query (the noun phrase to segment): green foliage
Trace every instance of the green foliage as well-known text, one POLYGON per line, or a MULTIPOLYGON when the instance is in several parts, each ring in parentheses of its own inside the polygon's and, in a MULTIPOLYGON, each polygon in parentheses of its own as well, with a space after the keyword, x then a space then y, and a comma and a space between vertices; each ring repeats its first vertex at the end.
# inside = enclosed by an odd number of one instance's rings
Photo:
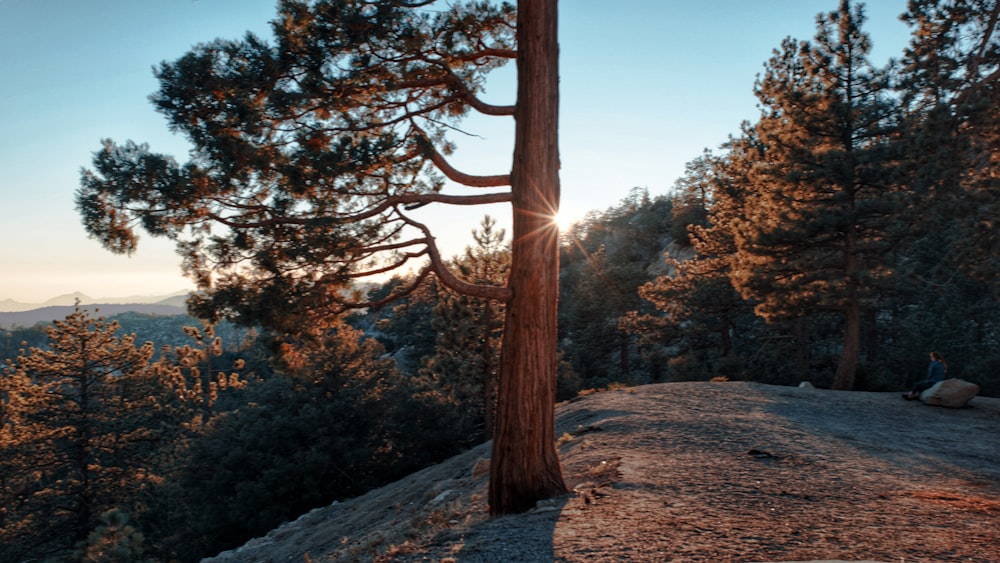
POLYGON ((675 182, 670 237, 681 246, 687 246, 693 244, 688 234, 692 227, 703 227, 708 225, 708 213, 712 203, 712 194, 714 186, 717 182, 713 182, 713 170, 717 167, 712 154, 706 150, 702 156, 690 162, 686 166, 685 175, 675 182))
POLYGON ((905 163, 906 178, 914 187, 917 198, 909 223, 912 238, 937 237, 938 263, 944 269, 962 269, 998 290, 1000 269, 1000 187, 995 172, 1000 162, 997 147, 1000 142, 1000 97, 996 85, 1000 64, 1000 36, 997 29, 997 1, 944 3, 914 0, 902 18, 915 29, 903 58, 899 84, 906 114, 904 146, 909 158, 905 163))
POLYGON ((48 339, 44 325, 35 325, 37 326, 23 328, 17 327, 7 330, 0 330, 0 360, 14 358, 23 351, 31 348, 44 346, 48 339))
POLYGON ((553 424, 551 400, 525 401, 523 380, 531 382, 533 393, 554 391, 556 349, 557 247, 548 214, 558 207, 558 70, 556 0, 520 0, 518 14, 510 3, 470 2, 424 9, 431 2, 347 0, 279 3, 272 45, 249 34, 240 41, 218 40, 196 46, 187 55, 155 69, 161 88, 151 99, 177 132, 184 133, 193 146, 190 162, 181 164, 140 144, 105 142, 83 174, 75 200, 88 232, 115 253, 135 251, 138 230, 176 240, 187 273, 204 291, 188 302, 195 315, 213 322, 225 318, 272 332, 281 369, 302 369, 301 350, 314 346, 324 330, 336 327, 343 309, 385 305, 351 301, 353 279, 391 272, 426 260, 410 286, 388 297, 404 297, 431 275, 453 290, 483 298, 508 300, 517 320, 506 332, 503 377, 510 396, 500 406, 526 403, 527 420, 511 415, 512 425, 499 425, 515 443, 533 439, 531 447, 498 448, 491 482, 502 483, 500 467, 517 469, 514 479, 491 488, 491 510, 505 512, 533 505, 542 496, 563 492, 555 450, 538 432, 518 432, 517 425, 553 424), (515 230, 511 274, 504 285, 482 286, 465 282, 448 269, 427 226, 413 219, 407 211, 431 203, 464 204, 511 203, 515 230), (476 177, 456 171, 444 159, 455 147, 447 138, 470 108, 487 115, 516 116, 515 155, 509 173, 476 177), (519 95, 514 105, 496 106, 478 99, 489 71, 518 59, 519 95), (475 195, 442 194, 443 180, 432 169, 463 185, 482 188, 509 186, 509 190, 475 195), (535 237, 541 226, 550 236, 535 237))
POLYGON ((310 346, 296 351, 302 367, 249 387, 247 405, 219 416, 208 423, 203 437, 194 443, 190 458, 179 481, 191 511, 176 543, 189 557, 200 556, 235 547, 315 507, 357 495, 455 453, 460 439, 439 417, 447 411, 441 397, 399 374, 376 341, 363 338, 356 330, 343 326, 314 340, 310 346))
MULTIPOLYGON (((131 254, 137 246, 139 230, 176 240, 187 273, 209 292, 198 295, 192 305, 201 319, 238 318, 243 325, 278 328, 319 321, 330 313, 332 302, 355 276, 406 266, 409 260, 434 254, 433 242, 405 212, 404 206, 444 201, 441 178, 423 169, 453 148, 445 135, 472 106, 489 113, 491 108, 477 99, 488 73, 514 57, 513 5, 477 2, 430 11, 403 0, 380 2, 348 0, 333 2, 281 2, 273 24, 274 44, 249 34, 241 40, 218 40, 198 45, 177 61, 161 63, 155 70, 161 88, 151 99, 173 127, 194 145, 190 162, 180 163, 141 144, 106 141, 93 158, 93 169, 84 171, 75 200, 88 232, 112 251, 131 254)), ((454 198, 467 203, 507 202, 510 198, 490 195, 454 198)))
POLYGON ((80 309, 48 329, 49 344, 46 349, 34 348, 16 359, 14 366, 6 371, 4 379, 12 395, 8 395, 9 425, 5 434, 10 451, 16 455, 13 465, 4 464, 6 492, 12 496, 7 516, 12 525, 1 530, 5 545, 29 546, 23 555, 58 556, 72 550, 78 542, 83 542, 98 523, 99 516, 110 508, 136 502, 156 484, 158 477, 150 463, 156 453, 155 443, 168 438, 175 422, 170 415, 171 390, 160 381, 150 362, 154 348, 150 342, 136 349, 133 335, 117 336, 118 324, 91 318, 80 309), (46 522, 44 532, 32 522, 46 522))
MULTIPOLYGON (((437 334, 433 356, 424 358, 421 376, 447 398, 454 407, 449 413, 464 445, 472 445, 490 439, 493 433, 500 365, 500 345, 505 313, 505 304, 496 301, 445 291, 439 294, 431 323, 437 334)), ((473 232, 476 247, 467 247, 464 255, 453 260, 452 264, 463 280, 469 283, 501 285, 508 276, 510 265, 510 248, 504 241, 506 231, 495 228, 497 222, 487 215, 478 230, 473 232)))
MULTIPOLYGON (((282 3, 280 44, 270 47, 253 38, 203 45, 176 63, 161 65, 158 104, 198 145, 192 162, 182 166, 132 145, 106 146, 77 196, 82 214, 112 248, 131 250, 137 223, 153 234, 188 235, 188 271, 203 274, 210 258, 224 264, 218 292, 195 306, 209 317, 232 316, 263 331, 247 333, 248 344, 224 349, 213 324, 181 330, 157 327, 160 354, 110 322, 78 312, 48 328, 21 329, 0 335, 0 560, 195 560, 235 546, 311 509, 391 481, 487 437, 504 307, 496 302, 457 294, 418 274, 364 289, 377 306, 346 321, 326 314, 329 296, 379 247, 390 247, 403 206, 435 191, 437 179, 408 180, 429 152, 396 162, 391 157, 429 140, 443 141, 443 129, 366 131, 378 115, 361 100, 390 101, 402 92, 391 83, 411 70, 444 80, 451 71, 478 88, 482 74, 460 60, 481 34, 509 47, 509 8, 449 10, 428 26, 394 3, 347 2, 340 13, 325 4, 282 3), (379 60, 392 39, 421 48, 438 43, 453 57, 432 68, 404 69, 398 59, 379 60), (287 146, 270 145, 285 119, 306 107, 307 126, 283 132, 287 146), (226 217, 233 230, 206 231, 208 217, 226 217), (364 199, 359 208, 324 196, 330 193, 364 199), (482 16, 488 27, 449 36, 482 16), (335 85, 343 95, 341 103, 316 94, 335 85), (280 77, 291 69, 302 82, 298 92, 280 77), (381 207, 370 199, 390 193, 399 206, 381 207), (350 62, 336 78, 321 62, 350 62), (257 197, 261 207, 224 207, 257 197), (313 35, 329 25, 328 46, 313 35), (373 42, 356 51, 357 32, 373 42), (353 228, 334 223, 345 218, 362 219, 353 228), (355 126, 367 134, 342 136, 355 126)), ((617 207, 591 215, 563 238, 559 398, 619 381, 746 379, 781 384, 844 385, 835 375, 853 338, 857 339, 856 387, 875 390, 903 389, 925 372, 927 351, 944 352, 952 375, 980 383, 983 394, 1000 395, 1000 314, 996 270, 998 125, 996 3, 913 1, 905 18, 917 28, 899 69, 876 69, 867 63, 861 13, 847 2, 822 19, 814 42, 784 42, 756 86, 765 113, 717 156, 708 152, 693 161, 669 198, 635 191, 617 207), (857 303, 857 335, 846 325, 845 310, 857 303), (895 70, 897 92, 887 90, 886 71, 895 70)), ((511 258, 503 235, 488 218, 474 235, 477 245, 450 263, 464 283, 502 285, 511 258)), ((430 85, 416 113, 431 120, 461 115, 466 98, 453 83, 430 85)))
POLYGON ((670 240, 672 201, 666 197, 651 198, 645 191, 636 189, 617 206, 601 214, 593 213, 572 228, 565 236, 561 251, 562 271, 560 285, 560 347, 584 386, 602 386, 614 381, 647 382, 656 374, 639 357, 634 338, 618 326, 617 318, 644 306, 635 290, 653 277, 651 272, 660 267, 663 252, 670 240))
POLYGON ((924 372, 928 350, 949 350, 953 375, 978 382, 986 392, 998 384, 988 366, 995 365, 998 326, 996 220, 998 134, 994 85, 1000 65, 996 2, 968 3, 911 2, 905 18, 916 30, 901 67, 874 68, 865 60, 868 48, 861 9, 844 1, 836 12, 818 17, 819 31, 813 42, 784 41, 756 85, 763 112, 758 123, 744 125, 742 137, 730 140, 720 158, 707 154, 692 162, 676 187, 680 192, 674 219, 683 219, 694 202, 707 201, 707 225, 691 220, 690 237, 696 256, 669 260, 670 271, 639 292, 658 310, 628 313, 618 324, 637 335, 647 354, 665 358, 671 378, 703 379, 721 370, 760 381, 791 384, 806 378, 818 384, 881 390, 905 388, 924 372), (752 306, 768 325, 748 315, 752 306), (890 71, 897 89, 889 90, 890 71), (743 295, 732 294, 730 281, 743 295))
POLYGON ((0 371, 0 493, 4 505, 0 515, 0 559, 21 561, 32 557, 55 560, 110 561, 168 560, 170 531, 163 524, 182 512, 171 483, 186 457, 183 453, 211 413, 218 392, 243 386, 241 377, 210 370, 211 382, 198 376, 205 360, 221 351, 221 342, 214 338, 211 327, 189 329, 188 335, 201 339, 198 346, 167 349, 154 363, 152 342, 136 348, 134 334, 120 335, 117 322, 92 317, 80 309, 47 329, 48 343, 24 351, 0 371))
POLYGON ((760 143, 755 166, 748 168, 746 191, 753 194, 742 202, 742 212, 732 227, 736 248, 730 277, 743 296, 754 300, 757 313, 767 319, 789 319, 822 312, 839 312, 844 318, 844 339, 835 385, 840 388, 852 388, 860 349, 861 308, 873 306, 891 282, 891 271, 881 256, 891 248, 894 223, 886 219, 901 207, 900 189, 894 184, 892 141, 896 126, 886 70, 875 69, 867 60, 871 41, 860 29, 864 21, 863 10, 843 0, 838 10, 818 19, 818 32, 813 42, 795 42, 788 38, 768 64, 755 89, 763 113, 750 136, 742 141, 760 143))
MULTIPOLYGON (((725 225, 730 225, 727 213, 733 207, 722 187, 735 181, 734 172, 727 167, 728 162, 707 152, 687 166, 685 175, 675 186, 680 192, 675 196, 690 217, 693 209, 701 208, 695 215, 706 219, 689 225, 683 239, 695 254, 674 250, 678 257, 666 256, 667 272, 638 288, 638 295, 656 307, 657 313, 630 312, 619 320, 619 327, 637 335, 640 348, 655 368, 655 379, 702 379, 720 374, 737 378, 747 377, 745 342, 752 340, 754 333, 751 306, 738 295, 730 283, 730 264, 735 248, 732 237, 725 225), (716 227, 708 228, 709 218, 716 227)), ((676 202, 674 220, 678 219, 676 202)))
MULTIPOLYGON (((442 291, 435 279, 430 279, 425 283, 420 285, 403 297, 396 300, 390 305, 374 308, 363 318, 352 320, 355 324, 368 327, 368 332, 382 343, 396 360, 401 370, 407 373, 415 374, 419 369, 421 360, 434 353, 436 331, 433 325, 434 311, 442 291)), ((396 276, 369 294, 369 299, 373 301, 381 299, 395 291, 397 287, 410 285, 413 281, 396 276)))
POLYGON ((85 545, 77 556, 82 563, 131 563, 143 561, 144 541, 144 536, 128 523, 128 516, 117 509, 111 509, 100 515, 98 526, 89 534, 85 545))

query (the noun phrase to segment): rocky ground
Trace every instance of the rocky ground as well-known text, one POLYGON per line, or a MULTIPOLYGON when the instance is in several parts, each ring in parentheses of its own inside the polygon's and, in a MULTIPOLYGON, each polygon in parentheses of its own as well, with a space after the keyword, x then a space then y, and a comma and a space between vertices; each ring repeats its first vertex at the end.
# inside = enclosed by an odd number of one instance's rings
POLYGON ((838 560, 902 563, 951 561, 1000 562, 1000 399, 977 397, 964 409, 945 409, 902 400, 898 393, 843 392, 773 386, 741 382, 659 384, 592 394, 559 406, 557 414, 558 445, 564 473, 571 491, 522 515, 490 519, 486 515, 486 474, 474 470, 478 461, 489 456, 488 444, 353 500, 316 510, 210 562, 454 561, 459 562, 551 562, 616 561, 739 562, 838 560))

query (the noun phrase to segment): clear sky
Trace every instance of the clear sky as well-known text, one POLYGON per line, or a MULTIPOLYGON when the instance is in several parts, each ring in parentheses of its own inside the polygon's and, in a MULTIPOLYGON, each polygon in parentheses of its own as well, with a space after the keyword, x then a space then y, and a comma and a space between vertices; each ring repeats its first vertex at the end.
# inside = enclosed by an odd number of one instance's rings
MULTIPOLYGON (((238 38, 248 30, 269 37, 268 21, 274 16, 274 0, 0 0, 0 253, 0 299, 35 302, 79 290, 94 298, 164 294, 192 287, 180 274, 179 261, 171 242, 144 236, 134 257, 115 256, 87 237, 73 204, 81 167, 87 167, 102 138, 150 143, 152 150, 186 158, 185 139, 172 134, 146 98, 158 88, 150 68, 162 60, 175 60, 195 44, 218 38, 238 38)), ((654 195, 667 193, 687 162, 737 132, 741 121, 758 116, 752 85, 772 51, 787 36, 810 40, 815 33, 815 14, 836 9, 837 0, 561 0, 560 5, 562 211, 576 217, 615 205, 634 187, 645 187, 654 195)), ((513 125, 510 117, 470 120, 465 128, 477 137, 457 138, 456 167, 474 175, 509 172, 513 125)), ((907 0, 869 0, 866 27, 874 42, 873 63, 880 65, 900 55, 908 39, 908 28, 897 20, 907 0)), ((455 255, 472 242, 469 235, 487 211, 506 224, 509 213, 504 206, 487 209, 429 210, 424 218, 439 224, 436 232, 445 255, 455 255)), ((513 103, 514 77, 512 65, 492 78, 485 99, 495 103, 513 103)))

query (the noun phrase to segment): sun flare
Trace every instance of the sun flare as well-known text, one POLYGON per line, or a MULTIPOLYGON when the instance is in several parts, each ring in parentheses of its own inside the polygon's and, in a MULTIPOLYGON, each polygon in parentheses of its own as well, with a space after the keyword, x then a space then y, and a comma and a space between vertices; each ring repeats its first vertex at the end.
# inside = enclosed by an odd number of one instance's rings
POLYGON ((572 225, 576 222, 574 218, 569 215, 571 214, 564 212, 558 212, 553 217, 553 222, 557 227, 560 232, 565 232, 569 230, 572 225))

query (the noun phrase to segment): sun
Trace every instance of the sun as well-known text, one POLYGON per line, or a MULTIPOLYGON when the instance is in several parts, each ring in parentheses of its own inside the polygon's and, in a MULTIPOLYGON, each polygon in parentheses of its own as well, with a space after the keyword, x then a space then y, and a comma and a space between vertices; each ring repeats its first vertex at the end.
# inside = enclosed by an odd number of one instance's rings
POLYGON ((556 213, 553 217, 553 222, 557 227, 560 232, 567 232, 576 221, 568 212, 562 211, 556 213))

